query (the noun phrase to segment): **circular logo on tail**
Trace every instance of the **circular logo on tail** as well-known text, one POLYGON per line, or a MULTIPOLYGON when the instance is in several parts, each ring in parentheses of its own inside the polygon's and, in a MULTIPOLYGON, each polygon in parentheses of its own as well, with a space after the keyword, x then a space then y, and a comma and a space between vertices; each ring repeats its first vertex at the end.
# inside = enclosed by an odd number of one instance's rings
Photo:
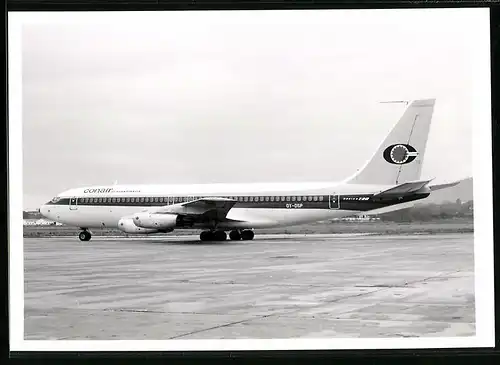
POLYGON ((408 144, 395 144, 388 147, 384 150, 383 156, 386 161, 392 164, 396 164, 400 165, 409 163, 416 159, 418 153, 415 148, 408 144))

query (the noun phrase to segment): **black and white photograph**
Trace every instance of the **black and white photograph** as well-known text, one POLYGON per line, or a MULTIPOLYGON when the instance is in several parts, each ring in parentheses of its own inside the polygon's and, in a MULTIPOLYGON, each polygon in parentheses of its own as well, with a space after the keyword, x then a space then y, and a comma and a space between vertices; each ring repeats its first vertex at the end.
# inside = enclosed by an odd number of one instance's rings
POLYGON ((9 13, 9 106, 10 312, 11 350, 36 351, 255 350, 438 348, 490 347, 494 345, 492 183, 489 9, 310 10, 9 13))

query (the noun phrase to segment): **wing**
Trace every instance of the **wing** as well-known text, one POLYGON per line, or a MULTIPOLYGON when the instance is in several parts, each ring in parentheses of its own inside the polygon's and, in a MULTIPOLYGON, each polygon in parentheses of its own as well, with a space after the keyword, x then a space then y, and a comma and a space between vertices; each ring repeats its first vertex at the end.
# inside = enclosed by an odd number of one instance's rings
POLYGON ((185 216, 202 216, 209 219, 214 219, 220 221, 225 220, 227 214, 231 208, 235 205, 236 201, 231 199, 216 197, 207 197, 188 202, 175 204, 147 210, 151 213, 168 214, 175 214, 185 216))

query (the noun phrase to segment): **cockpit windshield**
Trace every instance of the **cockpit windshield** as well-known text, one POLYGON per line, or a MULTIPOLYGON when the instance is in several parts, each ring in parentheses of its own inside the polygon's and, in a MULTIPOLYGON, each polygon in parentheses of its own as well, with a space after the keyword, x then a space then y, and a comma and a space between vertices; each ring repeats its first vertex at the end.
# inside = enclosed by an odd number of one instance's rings
POLYGON ((57 203, 61 198, 57 196, 55 197, 50 201, 53 203, 57 203))

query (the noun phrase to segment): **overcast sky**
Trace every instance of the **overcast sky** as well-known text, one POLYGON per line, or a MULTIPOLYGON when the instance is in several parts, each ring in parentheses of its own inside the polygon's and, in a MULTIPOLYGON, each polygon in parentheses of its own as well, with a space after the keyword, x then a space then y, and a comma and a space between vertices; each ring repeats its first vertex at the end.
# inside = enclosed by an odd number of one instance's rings
POLYGON ((78 186, 120 183, 173 183, 335 181, 349 176, 370 157, 405 109, 402 104, 379 104, 380 100, 437 99, 422 175, 443 180, 472 176, 472 106, 475 42, 478 38, 477 19, 465 10, 361 11, 294 11, 130 13, 78 14, 78 21, 71 21, 70 14, 60 13, 63 21, 24 25, 22 41, 23 161, 24 208, 32 210, 64 190, 78 186))

